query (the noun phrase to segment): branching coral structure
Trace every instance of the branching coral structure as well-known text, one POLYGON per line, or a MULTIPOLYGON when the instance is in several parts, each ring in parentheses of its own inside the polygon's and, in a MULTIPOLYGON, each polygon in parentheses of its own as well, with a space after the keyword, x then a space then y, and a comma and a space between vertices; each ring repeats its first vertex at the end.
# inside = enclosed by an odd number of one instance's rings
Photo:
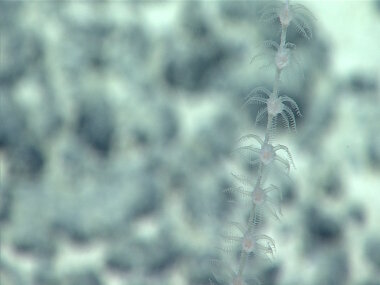
POLYGON ((213 274, 218 284, 247 285, 256 285, 261 283, 257 276, 252 275, 252 268, 248 267, 248 262, 254 255, 257 260, 267 259, 272 260, 276 248, 274 239, 262 231, 261 225, 263 216, 269 215, 279 220, 282 214, 281 207, 282 194, 280 187, 270 182, 268 178, 270 172, 281 168, 285 170, 288 176, 292 165, 295 170, 295 165, 290 151, 287 146, 280 144, 274 144, 274 133, 276 132, 278 119, 282 120, 283 125, 289 129, 296 131, 296 116, 301 116, 300 110, 295 100, 283 94, 280 87, 287 82, 281 79, 281 74, 293 64, 298 64, 295 54, 295 44, 287 42, 287 30, 293 26, 302 37, 311 39, 312 35, 311 22, 314 18, 311 12, 305 7, 299 4, 291 4, 286 0, 285 3, 277 2, 267 5, 262 11, 260 19, 264 23, 277 21, 280 25, 281 30, 280 43, 273 40, 264 41, 263 47, 271 51, 271 64, 275 69, 275 73, 272 90, 262 87, 254 88, 247 96, 243 107, 250 104, 258 104, 261 108, 257 111, 256 124, 260 122, 266 118, 266 128, 264 136, 252 133, 242 136, 235 151, 249 156, 248 163, 255 167, 256 171, 248 177, 233 173, 232 175, 238 184, 225 190, 233 196, 240 196, 249 201, 249 215, 245 225, 238 222, 229 223, 235 231, 226 233, 222 236, 226 245, 220 249, 224 252, 232 252, 237 249, 239 253, 239 260, 236 266, 226 263, 221 260, 214 260, 215 269, 213 274), (277 169, 272 168, 276 164, 277 169))

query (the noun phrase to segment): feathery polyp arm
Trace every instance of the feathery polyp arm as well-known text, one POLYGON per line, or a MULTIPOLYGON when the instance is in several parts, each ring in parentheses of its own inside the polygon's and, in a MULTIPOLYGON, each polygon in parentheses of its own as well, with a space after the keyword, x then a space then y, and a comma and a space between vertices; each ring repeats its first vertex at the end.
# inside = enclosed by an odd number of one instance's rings
POLYGON ((294 169, 296 169, 292 156, 288 148, 289 147, 287 147, 283 145, 278 145, 274 147, 274 148, 275 153, 276 151, 281 150, 285 151, 288 157, 288 159, 291 163, 293 165, 294 169))
POLYGON ((249 135, 245 135, 240 138, 239 141, 240 142, 244 141, 251 138, 255 139, 261 146, 263 144, 263 140, 257 135, 253 134, 247 134, 249 135))

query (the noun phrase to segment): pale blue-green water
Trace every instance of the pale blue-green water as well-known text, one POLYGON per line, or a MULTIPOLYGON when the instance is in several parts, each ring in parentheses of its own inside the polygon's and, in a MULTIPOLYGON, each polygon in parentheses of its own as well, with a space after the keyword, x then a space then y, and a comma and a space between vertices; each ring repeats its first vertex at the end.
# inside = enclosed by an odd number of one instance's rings
MULTIPOLYGON (((222 258, 237 270, 239 245, 226 255, 217 248, 224 245, 221 235, 229 230, 228 221, 246 222, 251 203, 223 190, 238 185, 231 173, 247 176, 255 182, 257 169, 248 165, 247 156, 234 153, 239 137, 248 133, 264 136, 266 120, 254 125, 260 105, 242 106, 246 96, 254 87, 272 88, 275 74, 273 60, 261 54, 264 39, 279 42, 280 31, 278 23, 259 22, 259 12, 264 2, 228 1, 0 1, 0 284, 5 285, 146 285, 197 285, 224 284, 214 279, 226 272, 222 269, 213 276, 214 267, 210 259, 222 258)), ((276 241, 276 250, 271 262, 259 259, 250 260, 246 272, 255 274, 266 285, 378 285, 380 278, 380 197, 380 1, 303 1, 317 19, 310 22, 313 37, 308 41, 291 26, 286 40, 296 45, 294 62, 281 77, 280 94, 286 94, 296 101, 303 116, 296 119, 297 132, 285 130, 279 122, 273 143, 289 146, 296 167, 287 178, 283 173, 281 163, 269 179, 282 190, 282 216, 280 221, 265 213, 262 223, 263 231, 276 241)))

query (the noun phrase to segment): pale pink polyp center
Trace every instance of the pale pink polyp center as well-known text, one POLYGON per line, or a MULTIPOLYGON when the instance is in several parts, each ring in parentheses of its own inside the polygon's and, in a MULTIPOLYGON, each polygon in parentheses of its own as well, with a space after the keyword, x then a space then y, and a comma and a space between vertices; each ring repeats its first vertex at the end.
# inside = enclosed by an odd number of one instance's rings
POLYGON ((261 151, 260 158, 262 162, 266 165, 273 161, 273 147, 269 146, 271 145, 265 145, 261 151))
POLYGON ((254 244, 253 243, 252 239, 249 237, 245 237, 243 243, 243 247, 244 251, 248 252, 248 253, 253 251, 254 244))
POLYGON ((287 51, 278 51, 276 55, 276 64, 277 68, 281 70, 287 66, 289 62, 289 58, 288 53, 287 51))
POLYGON ((268 99, 267 105, 268 111, 268 112, 271 116, 275 116, 280 113, 282 112, 282 105, 281 101, 277 98, 273 98, 275 99, 268 99))
POLYGON ((279 15, 279 17, 280 21, 283 26, 289 26, 290 22, 292 18, 288 7, 285 6, 281 11, 279 15))
POLYGON ((253 191, 253 200, 254 204, 259 205, 263 203, 264 201, 264 194, 262 190, 260 189, 253 191))
POLYGON ((245 285, 245 283, 242 278, 238 277, 234 279, 232 285, 245 285))

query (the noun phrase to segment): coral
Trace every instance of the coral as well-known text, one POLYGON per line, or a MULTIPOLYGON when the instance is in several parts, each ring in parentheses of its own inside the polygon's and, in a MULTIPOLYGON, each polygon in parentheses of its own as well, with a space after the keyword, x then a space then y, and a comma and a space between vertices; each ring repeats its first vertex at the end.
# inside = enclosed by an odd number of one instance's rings
POLYGON ((239 186, 227 188, 227 192, 231 194, 237 194, 250 199, 249 217, 246 226, 237 222, 230 223, 237 231, 223 235, 226 245, 221 248, 224 252, 231 252, 235 248, 233 243, 237 243, 239 247, 239 260, 237 270, 228 269, 231 274, 226 278, 218 278, 218 273, 227 269, 220 268, 213 274, 219 282, 224 282, 228 284, 261 284, 255 275, 253 281, 248 281, 247 273, 251 273, 251 267, 248 268, 248 261, 253 255, 260 259, 272 259, 276 248, 274 239, 268 235, 263 233, 261 228, 262 218, 267 212, 271 213, 275 218, 279 219, 281 214, 281 207, 282 193, 280 187, 270 184, 268 173, 275 172, 276 168, 270 167, 276 162, 280 162, 280 168, 284 167, 289 175, 291 165, 295 168, 292 156, 287 146, 280 144, 274 145, 273 142, 277 127, 278 116, 282 119, 284 125, 289 129, 296 130, 296 124, 295 117, 302 115, 295 100, 285 95, 280 94, 280 84, 286 83, 281 80, 281 75, 294 61, 298 64, 297 59, 293 56, 295 44, 287 42, 286 37, 288 27, 294 25, 299 33, 309 39, 313 36, 309 22, 313 17, 310 11, 302 5, 296 4, 291 4, 287 1, 283 3, 272 3, 264 8, 261 18, 262 22, 273 22, 278 20, 281 26, 280 44, 272 40, 264 41, 263 46, 274 51, 271 55, 275 68, 275 75, 272 90, 262 87, 254 88, 247 96, 243 106, 251 104, 265 105, 258 112, 256 119, 256 124, 262 120, 267 114, 267 124, 264 138, 257 134, 248 134, 241 137, 239 143, 245 143, 250 140, 255 140, 261 147, 256 147, 251 143, 240 145, 234 151, 249 155, 248 161, 250 165, 258 166, 257 172, 253 175, 246 177, 242 175, 233 174, 234 178, 239 182, 239 186), (286 153, 286 158, 279 155, 279 151, 286 153), (274 193, 279 194, 275 198, 274 193))

